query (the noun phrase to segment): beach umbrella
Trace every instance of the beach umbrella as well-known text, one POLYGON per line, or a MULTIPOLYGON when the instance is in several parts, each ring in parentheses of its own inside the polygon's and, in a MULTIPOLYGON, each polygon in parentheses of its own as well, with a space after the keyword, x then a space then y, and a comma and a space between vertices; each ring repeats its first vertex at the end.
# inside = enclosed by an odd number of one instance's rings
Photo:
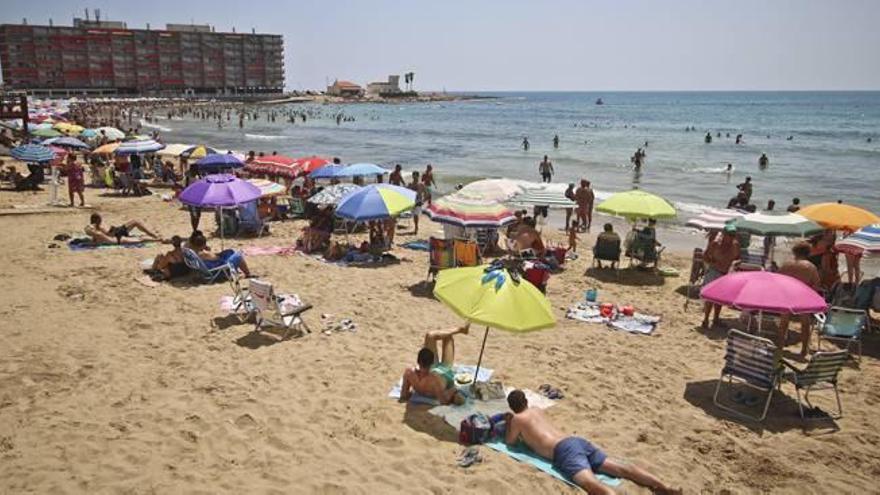
POLYGON ((325 166, 331 161, 323 157, 313 156, 303 157, 294 159, 294 164, 299 167, 304 174, 308 174, 325 166))
POLYGON ((641 190, 632 190, 613 194, 596 207, 597 211, 631 219, 643 218, 656 219, 672 218, 676 216, 676 210, 670 203, 661 197, 641 190))
POLYGON ((319 192, 311 196, 307 201, 310 203, 322 206, 337 205, 341 199, 354 191, 361 189, 361 186, 348 183, 336 184, 325 187, 319 192))
POLYGON ((388 184, 371 184, 349 194, 340 200, 335 213, 339 217, 358 222, 381 219, 397 216, 401 213, 414 207, 416 197, 415 192, 409 189, 388 184))
POLYGON ((115 153, 118 155, 129 155, 156 152, 164 148, 164 144, 158 142, 151 139, 144 139, 146 140, 125 141, 116 148, 115 153))
POLYGON ((464 186, 457 194, 470 197, 476 199, 501 202, 506 201, 515 196, 524 192, 524 188, 519 184, 514 181, 507 179, 483 179, 471 183, 464 186))
POLYGON ((873 224, 880 223, 880 217, 869 211, 849 204, 833 203, 820 203, 803 207, 797 213, 821 225, 827 229, 854 231, 866 226, 873 224))
POLYGON ((773 215, 761 213, 752 213, 732 220, 731 223, 736 226, 737 230, 761 236, 775 236, 804 237, 822 232, 823 228, 814 222, 794 213, 790 213, 779 215, 773 215))
POLYGON ((82 126, 68 122, 57 122, 53 127, 58 130, 66 134, 71 135, 77 135, 86 129, 82 126))
POLYGON ((425 210, 428 217, 435 222, 467 228, 499 228, 515 220, 514 212, 500 203, 493 201, 479 200, 456 194, 450 194, 433 201, 431 205, 425 210))
POLYGON ((292 158, 282 155, 267 155, 269 156, 256 157, 250 162, 245 164, 245 170, 255 173, 284 177, 293 179, 300 175, 301 169, 295 165, 292 158))
POLYGON ((126 136, 124 132, 114 127, 108 127, 100 127, 96 129, 98 135, 105 135, 110 140, 123 140, 126 136))
POLYGON ((35 144, 26 144, 14 148, 10 151, 10 155, 14 158, 23 162, 32 163, 39 163, 51 161, 55 159, 56 155, 54 151, 46 146, 35 144))
POLYGON ((455 268, 443 270, 438 275, 433 293, 442 302, 460 317, 466 320, 486 327, 477 366, 477 377, 490 327, 517 333, 534 331, 553 327, 556 322, 549 300, 533 285, 520 276, 513 277, 509 268, 500 263, 486 266, 455 268))
POLYGON ((743 217, 746 213, 733 209, 708 209, 699 215, 687 221, 685 225, 705 230, 722 230, 728 222, 743 217))
MULTIPOLYGON (((33 128, 34 130, 49 129, 53 129, 53 123, 49 122, 43 122, 36 124, 33 128)), ((29 129, 31 128, 29 125, 29 129)))
POLYGON ((576 208, 577 204, 565 196, 564 190, 558 189, 542 189, 525 190, 523 193, 518 194, 509 200, 509 203, 520 206, 546 206, 552 209, 557 209, 576 208))
POLYGON ((180 157, 185 152, 190 149, 192 149, 196 146, 189 144, 185 144, 176 143, 172 144, 167 144, 166 147, 156 153, 156 154, 160 156, 175 157, 180 157))
POLYGON ((257 186, 229 174, 216 174, 208 176, 193 183, 181 192, 179 200, 186 205, 198 207, 230 207, 256 200, 260 197, 261 192, 257 186))
POLYGON ((209 172, 214 172, 218 171, 244 167, 244 162, 238 158, 231 154, 210 154, 200 159, 194 164, 197 170, 202 173, 209 172))
POLYGON ((348 165, 336 172, 336 177, 374 176, 387 173, 387 170, 377 165, 369 163, 359 163, 348 165))
POLYGON ((122 144, 118 142, 112 142, 114 143, 109 143, 98 147, 91 151, 94 154, 111 154, 115 152, 117 148, 122 144))
POLYGON ((186 150, 181 153, 181 155, 192 159, 200 159, 212 154, 216 154, 218 153, 215 149, 202 145, 198 146, 193 146, 186 150))
POLYGON ((329 164, 322 167, 317 170, 310 173, 309 177, 313 179, 331 179, 337 177, 337 173, 346 166, 339 164, 329 164))
POLYGON ((54 129, 50 128, 42 128, 31 132, 32 135, 39 137, 49 138, 62 136, 62 133, 54 129))
POLYGON ((865 254, 880 254, 880 224, 875 224, 867 226, 844 238, 837 242, 835 247, 838 251, 858 256, 865 254))
POLYGON ((94 129, 84 129, 80 134, 80 136, 87 138, 93 138, 97 136, 98 132, 94 129))
POLYGON ((286 194, 286 188, 282 185, 275 182, 264 179, 256 178, 245 179, 245 181, 257 187, 260 191, 261 197, 270 197, 284 195, 286 194))
POLYGON ((64 136, 64 137, 51 138, 44 141, 43 140, 43 144, 57 146, 62 147, 66 147, 82 149, 87 149, 91 147, 89 145, 76 138, 64 136))
POLYGON ((65 158, 68 153, 68 150, 64 148, 52 145, 46 146, 55 154, 55 158, 52 162, 56 164, 64 163, 63 162, 65 158))

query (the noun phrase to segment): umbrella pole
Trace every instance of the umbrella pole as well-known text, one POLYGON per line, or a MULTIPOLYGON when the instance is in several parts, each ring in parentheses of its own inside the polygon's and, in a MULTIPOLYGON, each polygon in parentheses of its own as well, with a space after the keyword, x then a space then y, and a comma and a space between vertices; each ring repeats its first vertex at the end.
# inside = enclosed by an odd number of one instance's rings
POLYGON ((218 207, 218 211, 220 223, 221 248, 221 252, 224 248, 224 224, 223 211, 222 207, 218 207))
POLYGON ((473 383, 476 384, 481 366, 481 363, 486 343, 487 338, 488 336, 489 328, 488 325, 485 329, 484 337, 482 343, 478 360, 478 362, 475 373, 473 383))

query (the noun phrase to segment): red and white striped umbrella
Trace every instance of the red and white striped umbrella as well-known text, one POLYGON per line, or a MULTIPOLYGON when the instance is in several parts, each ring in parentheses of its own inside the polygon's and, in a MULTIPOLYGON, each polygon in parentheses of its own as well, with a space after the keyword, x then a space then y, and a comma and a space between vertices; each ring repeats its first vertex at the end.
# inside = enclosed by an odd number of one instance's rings
POLYGON ((245 164, 245 170, 257 174, 285 177, 293 179, 302 173, 302 169, 296 164, 294 159, 283 155, 270 155, 268 156, 256 157, 252 162, 245 164))

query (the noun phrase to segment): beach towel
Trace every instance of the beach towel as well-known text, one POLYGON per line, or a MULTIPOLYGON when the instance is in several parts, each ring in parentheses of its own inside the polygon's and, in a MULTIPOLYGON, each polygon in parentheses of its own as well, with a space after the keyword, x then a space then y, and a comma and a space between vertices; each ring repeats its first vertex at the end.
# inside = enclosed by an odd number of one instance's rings
MULTIPOLYGON (((512 447, 508 446, 501 440, 496 439, 486 443, 485 445, 499 452, 506 454, 518 461, 531 465, 540 470, 570 485, 575 486, 571 479, 566 477, 553 467, 551 462, 539 456, 526 446, 522 444, 512 447)), ((596 477, 604 484, 613 487, 619 486, 622 483, 620 479, 602 474, 596 473, 596 477)))
POLYGON ((297 251, 296 246, 248 246, 241 249, 241 252, 248 257, 256 256, 277 255, 285 256, 292 255, 297 251))
MULTIPOLYGON (((427 412, 433 415, 440 417, 448 424, 457 430, 463 420, 473 414, 481 413, 489 417, 510 411, 506 396, 515 388, 511 387, 505 387, 505 398, 492 400, 476 400, 469 396, 465 403, 461 405, 439 405, 432 408, 427 412)), ((541 409, 546 409, 555 405, 555 401, 528 389, 522 389, 528 401, 530 407, 535 407, 541 409)))
MULTIPOLYGON (((453 364, 453 370, 456 375, 462 373, 466 373, 472 376, 476 373, 476 365, 469 365, 453 364)), ((396 383, 389 392, 388 397, 400 400, 402 383, 402 377, 396 383)), ((493 370, 482 367, 476 381, 488 382, 493 374, 493 370)), ((416 395, 409 401, 424 404, 436 405, 437 401, 432 398, 416 395)), ((469 387, 469 384, 464 387, 469 387)))
POLYGON ((582 322, 604 324, 611 328, 637 334, 651 334, 656 328, 660 321, 660 317, 636 312, 631 316, 626 316, 620 313, 615 310, 609 318, 600 314, 600 303, 588 303, 580 302, 570 307, 566 313, 566 318, 582 322))
POLYGON ((401 247, 408 249, 420 251, 429 251, 430 247, 428 241, 422 240, 412 240, 398 245, 401 247))
POLYGON ((126 244, 96 244, 89 239, 74 239, 66 243, 71 251, 107 250, 111 249, 130 248, 142 248, 148 245, 148 241, 126 244))

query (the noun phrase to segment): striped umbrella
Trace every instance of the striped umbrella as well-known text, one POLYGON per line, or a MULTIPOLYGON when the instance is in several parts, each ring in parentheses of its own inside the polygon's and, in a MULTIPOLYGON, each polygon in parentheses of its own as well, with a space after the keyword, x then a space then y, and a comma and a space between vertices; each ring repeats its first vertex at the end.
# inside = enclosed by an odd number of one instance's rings
POLYGON ((724 228, 727 223, 735 219, 742 218, 746 213, 738 210, 730 209, 710 209, 687 221, 686 225, 698 228, 704 230, 720 230, 724 228))
POLYGON ((330 160, 322 157, 314 156, 310 156, 308 157, 302 157, 294 159, 294 163, 303 171, 301 172, 307 174, 319 169, 330 163, 330 160))
POLYGON ((172 144, 167 144, 165 148, 157 152, 157 155, 162 156, 176 157, 180 157, 185 152, 190 149, 194 148, 196 146, 189 144, 185 144, 176 143, 172 144))
POLYGON ((499 228, 515 220, 514 212, 498 202, 479 200, 456 194, 451 194, 435 200, 426 210, 427 215, 435 222, 468 228, 499 228))
POLYGON ((12 149, 9 154, 14 158, 23 162, 32 163, 38 163, 51 161, 56 158, 55 152, 46 146, 35 144, 26 144, 12 149))
POLYGON ((563 190, 549 189, 537 189, 533 190, 528 190, 511 198, 509 202, 516 205, 523 206, 545 206, 554 209, 576 208, 577 204, 573 201, 567 198, 563 190))
POLYGON ((267 156, 257 157, 252 161, 245 165, 245 170, 255 173, 289 178, 294 179, 301 173, 301 169, 295 164, 293 159, 289 157, 281 155, 271 155, 267 156))
POLYGON ((372 184, 351 193, 343 198, 339 203, 336 209, 336 215, 342 218, 360 222, 387 218, 396 216, 403 212, 413 208, 415 204, 415 192, 406 188, 382 183, 384 184, 372 184))
POLYGON ((524 192, 524 188, 520 185, 513 181, 508 179, 483 179, 468 184, 458 191, 458 195, 479 199, 491 201, 506 201, 515 196, 524 192))
POLYGON ((835 248, 839 251, 849 254, 857 255, 870 254, 880 254, 880 223, 876 224, 870 225, 861 229, 837 242, 835 248))
POLYGON ((211 154, 216 154, 219 152, 212 148, 202 145, 198 146, 192 146, 186 150, 181 153, 182 156, 188 157, 194 159, 200 159, 205 157, 211 154))
POLYGON ((70 137, 58 137, 56 138, 51 138, 44 141, 43 140, 43 144, 52 145, 62 147, 66 147, 84 149, 88 149, 89 145, 76 138, 70 137))
POLYGON ((361 186, 349 183, 342 184, 339 184, 327 186, 317 193, 308 198, 308 202, 316 205, 323 206, 337 205, 341 199, 354 191, 361 189, 361 186))
POLYGON ((803 207, 797 213, 819 224, 828 229, 845 230, 851 232, 863 227, 873 224, 880 223, 880 217, 867 210, 849 204, 831 203, 820 203, 803 207))
POLYGON ((121 140, 125 138, 125 133, 122 131, 114 127, 101 127, 96 129, 98 136, 102 135, 106 135, 109 140, 121 140))
POLYGON ((819 233, 824 230, 820 225, 798 214, 792 213, 780 215, 770 215, 762 213, 751 213, 731 221, 737 229, 752 234, 762 236, 773 236, 804 237, 819 233))
POLYGON ((246 181, 257 187, 260 191, 261 197, 267 197, 278 196, 286 194, 286 190, 284 186, 275 182, 264 179, 256 178, 246 179, 246 181))
POLYGON ((164 144, 158 142, 151 139, 144 140, 128 141, 124 142, 116 149, 115 153, 119 155, 129 155, 155 152, 165 148, 164 144))

